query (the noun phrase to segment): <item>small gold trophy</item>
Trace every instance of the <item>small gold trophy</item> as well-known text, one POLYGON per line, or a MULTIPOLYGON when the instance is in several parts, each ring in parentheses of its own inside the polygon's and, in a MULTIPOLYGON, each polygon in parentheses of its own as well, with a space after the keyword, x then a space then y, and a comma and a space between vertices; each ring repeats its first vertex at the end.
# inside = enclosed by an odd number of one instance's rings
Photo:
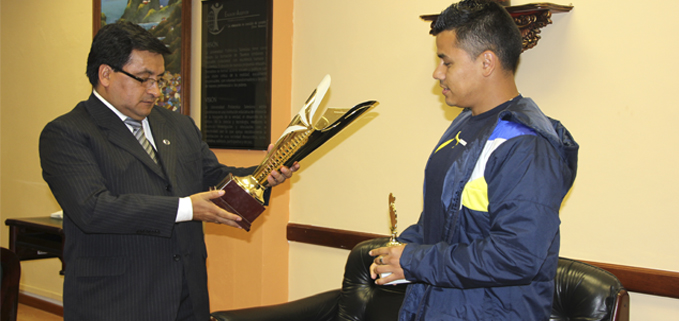
POLYGON ((219 198, 211 200, 217 205, 230 212, 242 217, 238 224, 249 232, 252 223, 265 209, 264 193, 269 184, 266 177, 274 170, 278 170, 283 166, 289 167, 307 156, 363 114, 379 104, 375 101, 367 101, 350 108, 326 108, 317 110, 330 85, 330 76, 326 75, 307 100, 298 114, 294 116, 291 122, 261 163, 255 170, 253 174, 243 177, 228 176, 213 189, 224 190, 225 194, 219 198))
POLYGON ((390 240, 386 245, 387 246, 397 246, 402 244, 396 240, 397 234, 397 215, 394 203, 395 202, 395 198, 391 192, 389 195, 389 208, 390 220, 391 224, 390 229, 391 233, 390 240))
MULTIPOLYGON (((391 226, 390 227, 391 234, 389 242, 385 246, 389 247, 403 245, 396 240, 397 234, 397 215, 394 203, 395 202, 395 198, 391 192, 389 195, 389 210, 391 226)), ((404 283, 408 283, 410 282, 404 279, 400 279, 384 284, 387 285, 391 285, 404 283)), ((379 276, 382 278, 386 277, 392 273, 387 271, 387 273, 383 273, 379 276)))

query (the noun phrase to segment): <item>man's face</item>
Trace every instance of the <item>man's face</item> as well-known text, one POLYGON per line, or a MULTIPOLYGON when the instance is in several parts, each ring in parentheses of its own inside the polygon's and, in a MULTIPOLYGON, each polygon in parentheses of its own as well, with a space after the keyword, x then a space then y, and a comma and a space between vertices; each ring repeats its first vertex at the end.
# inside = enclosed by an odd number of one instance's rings
POLYGON ((463 108, 471 108, 482 98, 481 81, 483 77, 482 71, 483 63, 482 58, 473 58, 463 49, 457 46, 457 39, 454 31, 443 31, 436 36, 437 52, 440 61, 433 74, 433 78, 437 79, 443 89, 442 93, 445 97, 446 103, 450 106, 455 106, 463 108))
MULTIPOLYGON (((112 71, 110 78, 110 84, 108 88, 109 96, 107 100, 122 113, 127 116, 140 121, 149 115, 156 101, 160 95, 160 90, 156 83, 149 87, 148 82, 142 83, 123 73, 112 71)), ((163 55, 146 51, 133 50, 131 54, 130 59, 122 68, 124 71, 141 79, 148 79, 146 78, 158 79, 164 72, 164 60, 163 55)))

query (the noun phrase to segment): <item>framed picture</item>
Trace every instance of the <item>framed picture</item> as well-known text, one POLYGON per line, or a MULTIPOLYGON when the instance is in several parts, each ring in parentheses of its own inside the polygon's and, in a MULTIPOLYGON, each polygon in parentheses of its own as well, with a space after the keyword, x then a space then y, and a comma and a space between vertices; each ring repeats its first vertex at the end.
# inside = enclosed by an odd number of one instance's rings
POLYGON ((260 150, 266 150, 271 140, 272 34, 273 0, 203 0, 202 7, 201 105, 203 140, 212 148, 260 150))
POLYGON ((93 0, 93 37, 102 26, 121 20, 134 22, 145 28, 164 42, 171 51, 170 55, 165 56, 165 67, 166 73, 162 76, 168 80, 168 85, 160 89, 161 95, 157 102, 159 106, 188 115, 190 100, 190 65, 191 35, 191 0, 93 0))

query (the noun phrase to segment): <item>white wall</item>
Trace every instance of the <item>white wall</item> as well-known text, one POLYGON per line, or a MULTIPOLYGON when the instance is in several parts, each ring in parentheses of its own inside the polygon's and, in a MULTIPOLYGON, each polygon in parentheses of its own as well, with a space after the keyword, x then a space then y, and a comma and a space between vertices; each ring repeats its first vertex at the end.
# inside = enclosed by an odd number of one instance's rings
MULTIPOLYGON (((1 57, 2 65, 0 76, 2 83, 0 94, 2 98, 1 121, 1 136, 2 140, 0 178, 2 189, 0 206, 1 214, 0 238, 3 247, 7 247, 9 229, 4 223, 7 218, 46 216, 60 209, 43 178, 38 155, 38 140, 40 133, 47 122, 68 111, 90 94, 91 87, 85 75, 86 60, 92 36, 92 0, 69 0, 68 5, 61 1, 21 0, 2 0, 0 6, 1 28, 1 57)), ((63 277, 59 275, 62 263, 55 258, 43 260, 22 261, 21 290, 57 302, 62 298, 63 277)))
MULTIPOLYGON (((678 156, 679 136, 673 120, 679 117, 677 86, 679 37, 675 34, 679 24, 675 16, 679 9, 679 1, 662 1, 601 0, 597 1, 574 1, 572 12, 553 15, 554 24, 543 28, 538 46, 523 53, 516 80, 523 95, 533 98, 547 114, 562 121, 571 131, 581 146, 578 177, 562 208, 562 256, 618 264, 679 271, 679 247, 677 201, 679 171, 673 160, 678 156)), ((376 0, 366 1, 295 0, 294 9, 293 86, 292 105, 295 113, 324 74, 331 74, 333 81, 326 103, 331 106, 348 107, 365 100, 374 99, 381 103, 373 112, 302 162, 303 169, 292 181, 290 222, 382 234, 388 234, 387 196, 391 191, 395 195, 401 231, 417 220, 422 206, 421 190, 425 161, 441 134, 459 111, 444 105, 437 82, 430 78, 436 63, 434 38, 428 34, 429 24, 419 19, 419 15, 438 13, 453 2, 447 0, 413 1, 376 0)), ((347 251, 296 243, 290 243, 290 300, 325 290, 339 287, 347 251)), ((679 300, 632 293, 632 318, 636 320, 666 320, 679 316, 679 300)), ((515 0, 514 5, 529 3, 515 0)))

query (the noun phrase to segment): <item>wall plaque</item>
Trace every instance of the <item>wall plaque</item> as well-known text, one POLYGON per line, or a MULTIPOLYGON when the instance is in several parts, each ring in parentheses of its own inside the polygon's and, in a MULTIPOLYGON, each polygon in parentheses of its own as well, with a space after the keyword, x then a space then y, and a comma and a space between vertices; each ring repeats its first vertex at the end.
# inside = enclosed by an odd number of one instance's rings
POLYGON ((208 0, 202 2, 202 120, 202 130, 203 138, 211 148, 266 150, 270 142, 271 114, 271 64, 272 0, 208 0))

